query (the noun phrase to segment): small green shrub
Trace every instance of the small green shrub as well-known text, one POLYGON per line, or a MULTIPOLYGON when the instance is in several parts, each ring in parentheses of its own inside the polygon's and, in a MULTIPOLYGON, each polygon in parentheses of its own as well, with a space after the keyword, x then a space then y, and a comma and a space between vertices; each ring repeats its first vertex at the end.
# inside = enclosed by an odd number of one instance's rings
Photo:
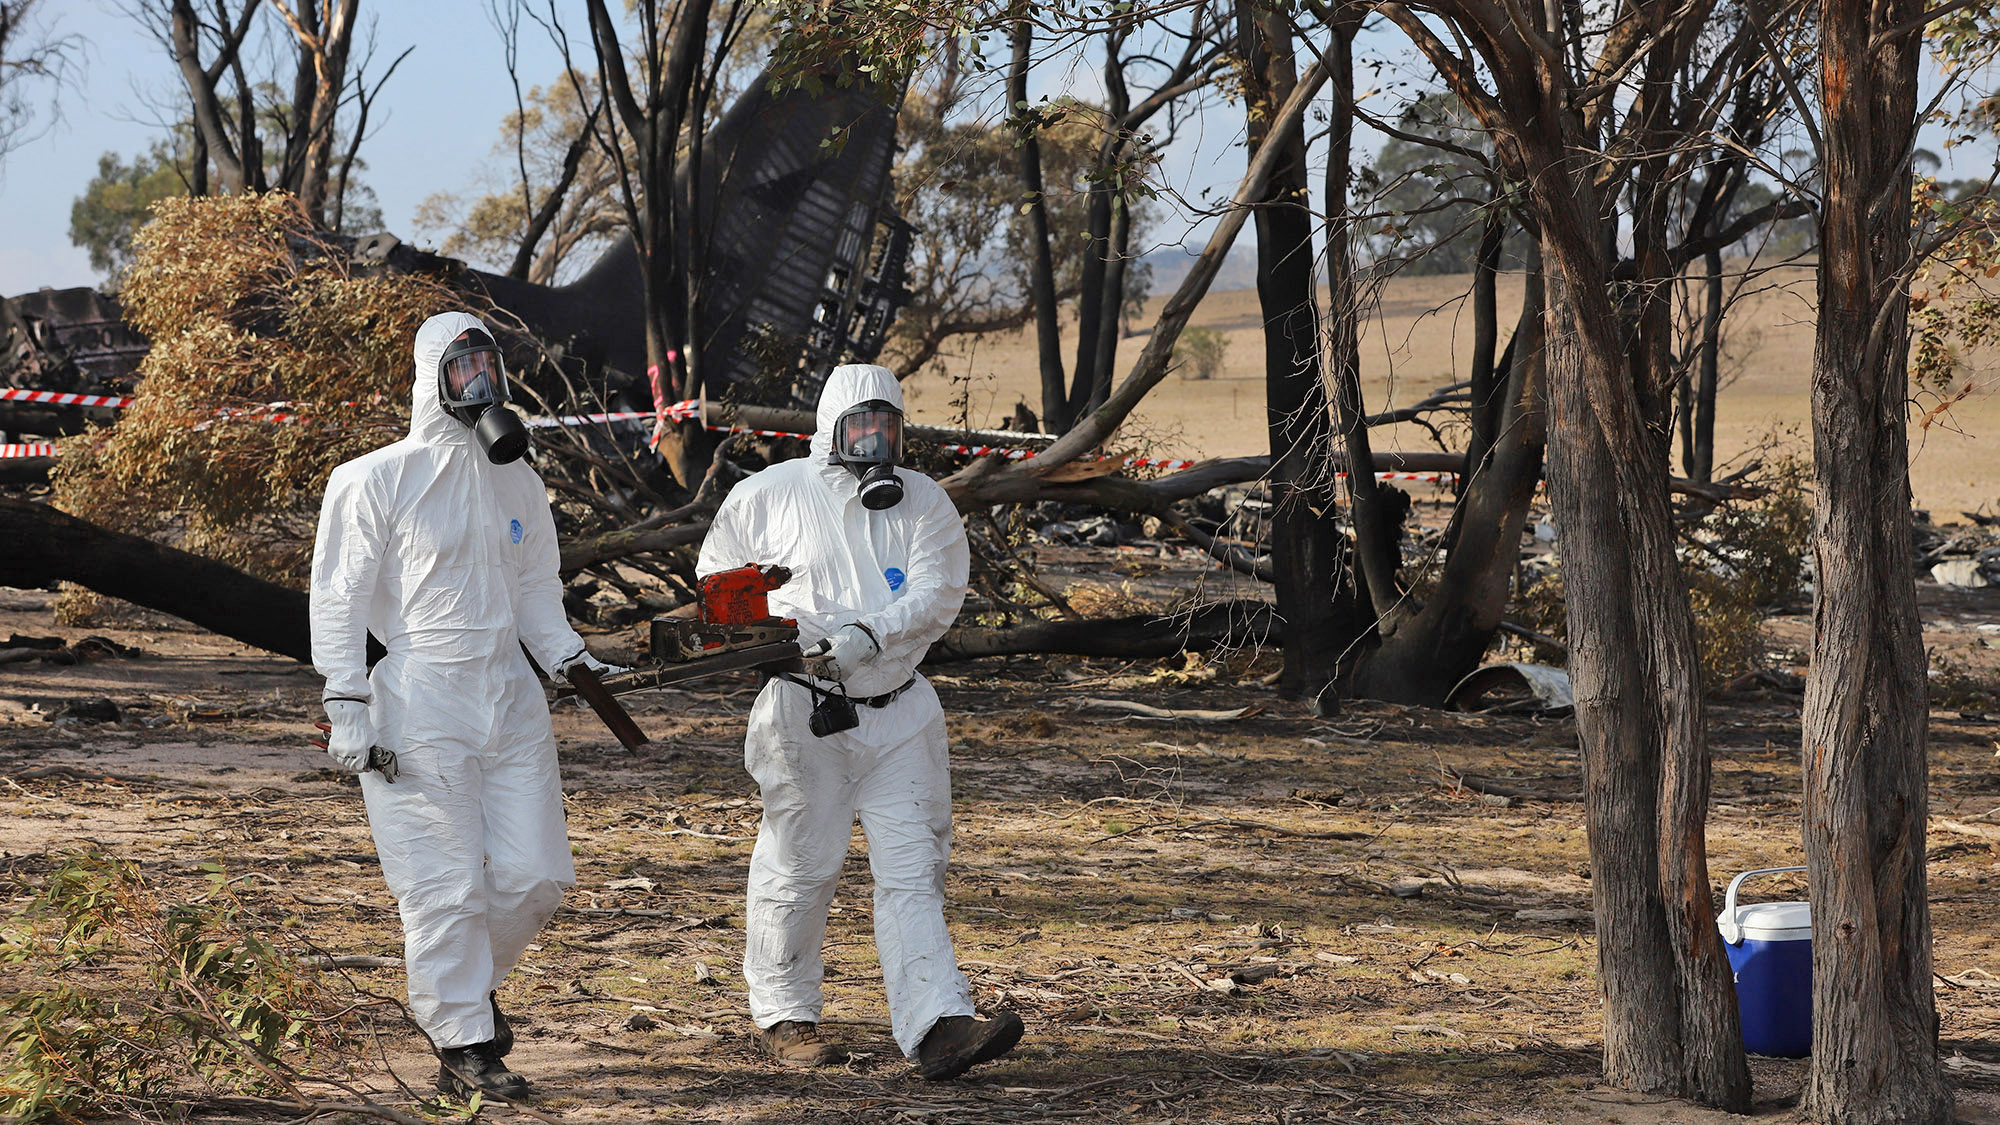
POLYGON ((1211 380, 1221 371, 1227 349, 1227 339, 1219 330, 1189 327, 1182 330, 1174 346, 1173 356, 1183 378, 1193 380, 1211 380))
MULTIPOLYGON (((1812 519, 1806 486, 1809 464, 1788 456, 1751 482, 1765 491, 1757 500, 1723 505, 1688 529, 1680 567, 1694 616, 1703 682, 1710 689, 1766 665, 1763 621, 1770 610, 1794 598, 1800 591, 1812 519)), ((1567 639, 1562 569, 1558 563, 1519 593, 1511 616, 1520 624, 1558 639, 1567 639)), ((1536 659, 1549 659, 1552 654, 1538 649, 1536 659)))
POLYGON ((271 1094, 285 1089, 297 1061, 338 1038, 330 1001, 315 973, 272 943, 268 924, 244 910, 219 865, 207 866, 207 891, 188 901, 164 901, 133 864, 92 853, 73 857, 52 873, 33 897, 22 927, 0 931, 0 959, 14 988, 0 1015, 0 1117, 24 1123, 102 1115, 158 1116, 168 1103, 215 1092, 271 1094))

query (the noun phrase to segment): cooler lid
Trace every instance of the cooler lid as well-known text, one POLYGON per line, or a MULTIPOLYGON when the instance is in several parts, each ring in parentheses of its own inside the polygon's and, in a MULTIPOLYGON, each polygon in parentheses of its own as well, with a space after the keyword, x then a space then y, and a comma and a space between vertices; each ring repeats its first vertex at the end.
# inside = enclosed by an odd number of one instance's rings
POLYGON ((1809 939, 1811 935, 1810 902, 1790 901, 1739 905, 1736 910, 1736 933, 1732 933, 1727 912, 1718 916, 1718 922, 1726 939, 1733 943, 1742 940, 1792 940, 1809 939))

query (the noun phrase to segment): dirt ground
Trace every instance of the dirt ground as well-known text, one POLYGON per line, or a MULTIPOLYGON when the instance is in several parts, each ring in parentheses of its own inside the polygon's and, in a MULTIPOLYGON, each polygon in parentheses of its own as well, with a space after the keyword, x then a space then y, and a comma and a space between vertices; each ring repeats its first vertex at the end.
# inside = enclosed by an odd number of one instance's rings
MULTIPOLYGON (((947 914, 981 1008, 1012 1007, 1029 1026, 1020 1050, 949 1085, 922 1082, 891 1043, 873 950, 864 842, 858 836, 829 927, 827 1028, 856 1052, 845 1068, 807 1075, 770 1066, 751 1051, 740 969, 743 882, 760 805, 739 760, 750 679, 631 698, 653 745, 626 754, 586 710, 557 709, 578 885, 501 994, 519 1032, 512 1063, 538 1083, 537 1112, 562 1122, 1029 1121, 1702 1123, 1726 1118, 1681 1102, 1619 1094, 1599 1085, 1600 1021, 1574 730, 1567 719, 1358 704, 1336 719, 1318 718, 1257 682, 1270 666, 1178 666, 1024 658, 934 669, 951 720, 957 824, 947 914), (1529 799, 1487 797, 1446 780, 1445 770, 1508 780, 1529 799), (1140 719, 1104 701, 1219 713, 1199 719, 1140 719)), ((90 847, 133 860, 168 894, 199 895, 217 861, 290 949, 395 959, 401 930, 376 866, 358 791, 305 742, 321 690, 312 670, 134 610, 86 630, 55 626, 45 592, 0 590, 0 634, 106 636, 143 654, 68 665, 0 664, 0 872, 13 913, 64 856, 90 847), (119 718, 99 723, 63 713, 96 698, 113 702, 119 718)), ((1965 1122, 2000 1122, 2000 766, 2000 716, 1938 710, 1932 723, 1931 883, 1943 1044, 1965 1122)), ((1712 874, 1800 862, 1797 695, 1767 692, 1717 702, 1711 715, 1716 778, 1709 841, 1712 874)), ((426 1096, 433 1068, 419 1035, 394 1021, 354 1041, 335 1071, 385 1106, 450 1115, 426 1096)), ((1930 639, 1978 655, 2000 627, 2000 589, 1948 593, 1924 584, 1930 639)), ((1805 1063, 1755 1059, 1757 1119, 1789 1120, 1805 1063)), ((196 1120, 289 1121, 296 1111, 207 1102, 196 1120)), ((400 997, 394 965, 346 971, 355 988, 400 997)), ((1771 623, 1773 651, 1797 651, 1810 623, 1794 616, 1771 623)), ((603 655, 632 654, 630 634, 592 637, 603 655)))

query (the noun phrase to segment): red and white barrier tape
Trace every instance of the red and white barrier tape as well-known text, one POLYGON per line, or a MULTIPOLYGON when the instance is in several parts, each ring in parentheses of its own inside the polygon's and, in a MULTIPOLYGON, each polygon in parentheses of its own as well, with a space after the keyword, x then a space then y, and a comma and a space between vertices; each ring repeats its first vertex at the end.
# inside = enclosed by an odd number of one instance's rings
POLYGON ((0 401, 13 401, 65 405, 121 408, 130 405, 133 399, 127 396, 113 396, 78 394, 11 388, 0 388, 0 401))
MULTIPOLYGON (((1374 475, 1378 481, 1407 481, 1440 484, 1454 483, 1459 474, 1451 472, 1378 471, 1374 475)), ((1345 478, 1349 474, 1343 471, 1336 474, 1339 478, 1345 478)))
MULTIPOLYGON (((530 418, 526 424, 537 429, 666 418, 685 423, 699 416, 700 403, 691 399, 668 405, 662 410, 599 413, 530 418)), ((0 390, 0 401, 30 401, 67 405, 124 407, 133 401, 130 397, 84 395, 5 388, 0 390)), ((310 404, 280 401, 245 410, 217 410, 218 420, 254 420, 270 422, 292 422, 304 417, 289 410, 310 404)), ((1038 451, 1015 447, 944 444, 941 450, 973 456, 997 456, 1012 460, 1032 458, 1038 451)), ((1136 457, 1122 459, 1122 467, 1162 469, 1176 471, 1193 467, 1198 460, 1136 457)), ((1411 481, 1442 484, 1455 479, 1456 473, 1376 472, 1376 480, 1411 481)), ((56 455, 54 444, 0 445, 0 457, 43 457, 56 455)), ((710 425, 708 430, 810 440, 811 435, 793 432, 710 425)), ((202 422, 196 429, 205 429, 213 423, 202 422)))

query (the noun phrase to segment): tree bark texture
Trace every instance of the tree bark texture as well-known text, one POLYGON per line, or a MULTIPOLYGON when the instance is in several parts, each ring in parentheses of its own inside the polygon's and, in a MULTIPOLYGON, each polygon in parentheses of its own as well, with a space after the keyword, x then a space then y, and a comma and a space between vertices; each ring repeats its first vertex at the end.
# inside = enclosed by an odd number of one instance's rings
POLYGON ((1750 1085, 1730 973, 1715 925, 1703 842, 1709 771, 1693 620, 1678 569, 1668 496, 1666 446, 1647 419, 1613 298, 1615 241, 1598 175, 1604 148, 1595 135, 1606 100, 1578 98, 1647 42, 1646 29, 1699 23, 1701 12, 1646 3, 1602 40, 1594 70, 1570 75, 1573 8, 1549 4, 1530 23, 1521 9, 1465 0, 1429 7, 1479 52, 1492 87, 1424 21, 1396 2, 1379 6, 1422 50, 1494 136, 1502 166, 1523 185, 1525 203, 1541 243, 1546 290, 1546 356, 1551 416, 1548 473, 1564 568, 1576 718, 1583 761, 1605 1017, 1604 1075, 1616 1087, 1684 1096, 1737 1111, 1749 1108, 1750 1085))
POLYGON ((1020 176, 1029 222, 1031 247, 1030 296, 1034 307, 1044 424, 1051 432, 1064 433, 1074 420, 1069 410, 1062 360, 1051 233, 1044 187, 1039 137, 1040 119, 1029 100, 1027 83, 1032 51, 1034 24, 1025 7, 1013 26, 1012 55, 1007 85, 1010 117, 1019 135, 1020 176))
MULTIPOLYGON (((1341 560, 1336 528, 1327 397, 1322 375, 1304 136, 1295 133, 1281 152, 1254 213, 1257 244, 1257 287, 1263 323, 1267 425, 1272 461, 1271 563, 1282 641, 1281 697, 1314 699, 1327 684, 1348 641, 1335 610, 1341 560)), ((1248 145, 1253 152, 1266 142, 1274 113, 1296 84, 1292 39, 1284 19, 1275 11, 1244 1, 1237 6, 1238 42, 1248 89, 1248 145)), ((1344 42, 1334 44, 1330 56, 1335 97, 1342 97, 1344 42)), ((1373 474, 1352 478, 1374 484, 1373 474)))
POLYGON ((1663 445, 1644 418, 1625 358, 1599 226, 1596 193, 1565 165, 1576 161, 1565 145, 1534 158, 1533 199, 1541 229, 1548 289, 1547 351, 1553 422, 1549 448, 1550 496, 1561 540, 1576 715, 1583 760, 1605 1016, 1606 1081, 1625 1088, 1673 1093, 1731 1109, 1748 1108, 1750 1086, 1731 976, 1715 924, 1704 843, 1709 764, 1693 618, 1677 565, 1663 445))
POLYGON ((1812 897, 1814 1045, 1802 1110, 1815 1121, 1848 1125, 1945 1122, 1952 1116, 1952 1097, 1939 1069, 1925 862, 1927 803, 1927 668, 1909 556, 1912 529, 1906 427, 1908 326, 1905 268, 1912 248, 1908 154, 1915 140, 1921 38, 1915 30, 1882 34, 1919 16, 1917 0, 1824 0, 1819 17, 1824 193, 1812 401, 1816 495, 1813 543, 1817 572, 1812 659, 1803 706, 1804 838, 1812 897))
POLYGON ((0 539, 9 545, 0 554, 0 585, 39 589, 59 580, 74 582, 99 593, 170 614, 256 647, 307 662, 311 659, 306 594, 256 578, 227 565, 134 536, 102 528, 52 508, 8 497, 0 497, 0 539))
POLYGON ((1489 393, 1496 414, 1493 439, 1482 458, 1470 465, 1453 518, 1450 550, 1434 591, 1414 615, 1385 637, 1381 646, 1362 655, 1348 676, 1346 692, 1357 697, 1441 707, 1449 690, 1479 666, 1504 618, 1523 528, 1541 474, 1547 430, 1542 320, 1545 298, 1539 269, 1528 274, 1521 318, 1497 373, 1501 387, 1489 393))

